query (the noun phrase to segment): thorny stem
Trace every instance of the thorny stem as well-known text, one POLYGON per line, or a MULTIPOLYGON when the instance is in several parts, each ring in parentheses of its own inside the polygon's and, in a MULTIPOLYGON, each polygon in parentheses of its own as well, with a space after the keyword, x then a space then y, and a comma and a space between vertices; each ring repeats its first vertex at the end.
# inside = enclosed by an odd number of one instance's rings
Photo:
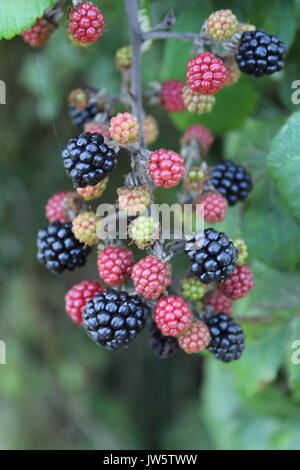
POLYGON ((151 31, 143 33, 142 37, 144 41, 149 40, 166 39, 170 39, 175 38, 185 40, 190 40, 195 41, 199 39, 199 35, 198 33, 186 32, 179 32, 159 31, 151 31))

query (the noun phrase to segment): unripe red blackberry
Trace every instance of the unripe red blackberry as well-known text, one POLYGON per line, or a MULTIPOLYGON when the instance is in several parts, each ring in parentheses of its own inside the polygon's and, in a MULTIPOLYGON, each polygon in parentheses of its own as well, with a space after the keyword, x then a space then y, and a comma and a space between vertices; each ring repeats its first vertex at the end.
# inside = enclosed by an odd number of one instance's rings
POLYGON ((233 300, 237 300, 247 295, 247 294, 254 286, 254 276, 249 267, 245 264, 243 265, 237 265, 234 272, 227 280, 227 281, 220 285, 219 289, 222 293, 228 297, 233 300))
POLYGON ((192 91, 188 86, 185 86, 183 90, 183 98, 185 106, 189 112, 199 114, 210 113, 213 108, 215 104, 216 99, 213 95, 205 94, 201 94, 197 92, 192 91))
POLYGON ((154 219, 153 217, 149 216, 143 216, 141 215, 135 219, 131 222, 128 228, 128 232, 129 236, 137 245, 141 249, 143 249, 154 244, 157 239, 158 241, 159 235, 159 222, 154 219))
POLYGON ((208 328, 204 322, 200 321, 194 321, 188 330, 185 331, 177 337, 179 346, 188 354, 200 352, 204 351, 207 347, 210 341, 210 333, 208 328))
POLYGON ((213 311, 217 313, 224 313, 228 315, 232 315, 232 301, 217 289, 213 293, 204 298, 205 303, 211 307, 212 307, 213 311))
POLYGON ((157 326, 162 332, 165 336, 177 336, 182 333, 190 327, 192 323, 192 313, 190 308, 186 302, 181 297, 177 296, 165 296, 160 299, 157 303, 154 313, 154 320, 157 326))
POLYGON ((138 263, 134 265, 132 272, 132 278, 134 282, 135 288, 138 293, 149 299, 156 299, 161 296, 172 281, 170 266, 162 260, 152 256, 148 256, 145 258, 141 259, 138 263))
POLYGON ((209 191, 195 201, 196 207, 196 214, 200 217, 204 217, 205 222, 212 224, 222 221, 225 217, 227 211, 228 205, 227 201, 219 192, 209 191))
POLYGON ((148 146, 155 142, 159 134, 158 124, 156 120, 153 116, 148 115, 147 117, 146 115, 143 121, 143 130, 144 134, 145 142, 148 146))
POLYGON ((45 207, 45 212, 46 216, 50 223, 56 220, 57 220, 63 223, 68 222, 71 220, 67 213, 65 209, 64 204, 65 199, 69 193, 70 192, 61 192, 54 194, 47 202, 47 203, 45 207))
POLYGON ((77 188, 76 190, 77 192, 84 200, 89 201, 93 199, 98 198, 102 195, 105 190, 107 186, 108 181, 108 177, 106 177, 97 184, 93 186, 88 185, 82 188, 77 188))
POLYGON ((108 138, 110 137, 109 133, 109 129, 108 126, 102 123, 98 123, 94 121, 89 121, 84 124, 84 132, 93 133, 98 133, 102 135, 104 137, 108 138))
POLYGON ((209 52, 204 52, 190 60, 187 65, 187 72, 186 76, 188 85, 192 91, 204 94, 214 94, 223 88, 228 74, 225 66, 222 60, 209 52))
POLYGON ((96 41, 102 36, 106 22, 104 17, 102 13, 98 8, 90 2, 84 2, 70 12, 69 17, 69 32, 71 39, 80 45, 86 45, 92 43, 96 41))
POLYGON ((172 112, 178 112, 184 110, 183 94, 182 96, 183 91, 184 83, 180 81, 176 80, 168 80, 162 84, 161 93, 161 99, 162 105, 167 111, 172 112))
POLYGON ((147 169, 149 178, 152 179, 155 186, 161 186, 165 188, 170 188, 177 185, 184 175, 185 171, 184 164, 184 158, 177 153, 171 150, 160 149, 150 154, 147 169))
POLYGON ((207 32, 210 37, 215 40, 225 40, 230 38, 237 32, 238 26, 238 21, 236 17, 231 10, 227 9, 223 9, 212 13, 209 17, 206 24, 207 32))
POLYGON ((87 302, 91 299, 97 294, 103 293, 103 287, 99 283, 91 281, 83 281, 80 283, 75 285, 66 293, 65 297, 66 313, 71 317, 74 322, 78 323, 82 323, 82 316, 86 306, 87 302))
POLYGON ((124 212, 131 216, 143 213, 147 208, 150 204, 150 197, 151 193, 150 189, 145 186, 137 186, 135 187, 122 187, 117 189, 119 209, 124 212))
POLYGON ((194 141, 198 142, 201 148, 202 156, 206 155, 212 144, 214 140, 214 137, 209 129, 202 125, 198 124, 194 124, 187 129, 182 136, 180 143, 182 147, 194 141))
POLYGON ((87 211, 80 214, 73 220, 72 226, 72 230, 77 240, 85 244, 90 246, 98 243, 99 239, 97 235, 97 224, 101 223, 101 219, 95 213, 91 211, 87 211))
POLYGON ((111 139, 115 140, 117 142, 121 145, 126 145, 138 142, 139 136, 139 126, 136 117, 131 114, 127 112, 125 113, 118 113, 115 117, 111 118, 110 123, 109 131, 111 139))
POLYGON ((108 284, 114 286, 120 285, 124 283, 129 279, 131 275, 134 262, 133 252, 129 248, 114 245, 110 245, 100 252, 98 256, 97 262, 98 270, 100 278, 104 280, 108 284))
POLYGON ((21 34, 24 40, 28 44, 33 47, 40 47, 44 45, 48 40, 52 32, 56 29, 57 25, 49 19, 45 17, 42 17, 37 19, 35 23, 28 29, 23 31, 21 34))

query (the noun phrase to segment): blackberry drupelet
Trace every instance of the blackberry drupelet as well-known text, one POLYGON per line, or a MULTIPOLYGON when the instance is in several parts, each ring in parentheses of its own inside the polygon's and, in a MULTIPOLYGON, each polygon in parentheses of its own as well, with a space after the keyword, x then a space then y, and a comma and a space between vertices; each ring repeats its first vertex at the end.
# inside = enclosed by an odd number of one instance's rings
POLYGON ((219 193, 227 199, 229 205, 232 206, 238 202, 244 200, 248 195, 252 188, 252 180, 251 175, 242 165, 238 165, 229 160, 222 163, 220 163, 212 167, 209 181, 219 193))
POLYGON ((241 327, 230 317, 223 313, 212 315, 206 322, 210 332, 211 339, 207 349, 218 359, 224 362, 230 362, 239 359, 245 346, 245 336, 241 327))
POLYGON ((99 112, 99 110, 95 99, 97 91, 92 88, 83 88, 80 95, 84 97, 82 101, 78 97, 78 90, 74 90, 77 92, 77 97, 76 95, 74 99, 72 96, 72 91, 69 98, 69 114, 71 118, 73 125, 79 126, 83 126, 87 122, 92 121, 99 112))
POLYGON ((37 241, 38 250, 37 259, 54 273, 61 273, 65 270, 73 271, 76 267, 81 267, 85 264, 87 255, 90 253, 91 248, 78 241, 75 237, 72 231, 72 223, 63 223, 56 221, 48 225, 46 228, 39 230, 37 241))
POLYGON ((130 295, 124 291, 117 292, 113 289, 107 289, 103 294, 97 295, 88 302, 86 309, 83 315, 83 324, 89 336, 94 342, 111 350, 127 346, 137 335, 141 331, 145 324, 146 317, 149 313, 146 305, 138 295, 130 295))
POLYGON ((248 31, 243 33, 241 39, 238 51, 235 58, 241 71, 245 73, 259 77, 267 74, 268 75, 281 70, 284 66, 283 56, 285 52, 285 44, 276 36, 269 35, 262 30, 256 30, 254 31, 248 31))
POLYGON ((185 246, 185 251, 191 262, 191 272, 198 277, 201 282, 205 284, 213 282, 224 282, 234 271, 237 261, 238 254, 237 250, 233 244, 224 233, 209 228, 197 233, 194 238, 188 241, 185 246))
POLYGON ((153 353, 159 358, 164 359, 174 356, 177 352, 179 348, 178 342, 176 338, 171 336, 164 336, 161 332, 156 326, 154 322, 150 331, 149 342, 149 346, 153 353))
POLYGON ((95 186, 109 174, 114 169, 115 165, 116 155, 114 150, 110 148, 104 143, 104 139, 102 135, 97 133, 90 133, 86 132, 70 139, 66 148, 62 153, 62 157, 67 174, 70 176, 75 187, 95 186))

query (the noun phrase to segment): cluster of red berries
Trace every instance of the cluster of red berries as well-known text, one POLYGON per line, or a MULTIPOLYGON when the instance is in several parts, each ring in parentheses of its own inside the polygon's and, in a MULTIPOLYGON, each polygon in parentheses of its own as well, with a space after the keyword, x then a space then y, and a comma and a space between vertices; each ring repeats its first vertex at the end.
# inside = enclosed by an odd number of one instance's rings
MULTIPOLYGON (((92 281, 84 281, 72 287, 66 294, 66 312, 76 322, 82 324, 93 341, 109 349, 125 347, 135 338, 148 321, 151 325, 150 344, 155 353, 163 358, 173 355, 179 347, 187 353, 197 353, 207 349, 223 362, 239 359, 244 347, 244 335, 242 329, 232 318, 233 302, 243 298, 254 286, 253 274, 246 264, 247 247, 243 239, 231 240, 223 233, 210 228, 199 231, 185 243, 184 250, 191 262, 190 270, 177 286, 170 262, 173 253, 165 253, 162 241, 160 224, 149 212, 155 187, 172 188, 184 180, 184 196, 194 209, 193 216, 210 224, 221 222, 225 217, 228 207, 246 198, 252 187, 251 176, 243 166, 227 160, 211 167, 201 161, 207 154, 215 139, 209 129, 199 124, 190 126, 182 135, 180 153, 167 149, 148 150, 142 143, 152 144, 158 136, 158 125, 151 115, 139 120, 130 112, 113 113, 113 101, 102 91, 87 88, 73 90, 69 97, 70 114, 75 125, 81 126, 82 133, 70 140, 62 154, 65 169, 75 188, 74 192, 61 192, 51 196, 44 211, 50 224, 38 234, 38 259, 54 272, 61 272, 83 266, 92 245, 98 245, 97 260, 98 271, 102 284, 92 281), (107 219, 99 216, 85 204, 102 195, 116 163, 116 155, 121 147, 129 150, 137 161, 133 161, 133 170, 126 180, 125 186, 117 189, 117 206, 120 214, 128 216, 126 230, 130 239, 139 249, 147 249, 151 252, 137 261, 132 250, 113 237, 103 242, 101 235, 107 223, 107 219)), ((265 33, 254 31, 252 26, 240 24, 230 10, 220 10, 209 16, 201 32, 213 47, 221 40, 232 51, 236 42, 236 55, 230 52, 224 60, 211 52, 202 52, 187 62, 186 83, 176 80, 168 80, 159 87, 158 100, 166 110, 173 113, 186 109, 200 114, 211 111, 215 102, 215 94, 238 79, 238 66, 247 73, 261 74, 263 70, 274 71, 282 66, 283 45, 275 38, 268 38, 265 33), (276 56, 269 58, 273 49, 276 56), (258 54, 265 56, 258 61, 258 54)), ((83 46, 95 42, 103 33, 106 21, 99 9, 90 2, 81 2, 69 13, 69 34, 73 43, 83 46)), ((45 42, 53 28, 53 23, 46 15, 29 30, 23 33, 24 40, 37 47, 45 42)), ((127 77, 131 66, 132 46, 125 46, 117 51, 115 59, 117 68, 127 77)))

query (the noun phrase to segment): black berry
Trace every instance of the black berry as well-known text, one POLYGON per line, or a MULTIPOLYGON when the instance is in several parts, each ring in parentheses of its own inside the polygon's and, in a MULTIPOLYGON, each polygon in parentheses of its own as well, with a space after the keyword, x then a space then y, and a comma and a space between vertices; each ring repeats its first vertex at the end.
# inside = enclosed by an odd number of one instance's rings
POLYGON ((223 313, 216 314, 209 318, 206 322, 210 332, 211 339, 207 349, 218 359, 224 362, 230 362, 239 359, 245 346, 245 336, 241 327, 230 317, 223 313))
POLYGON ((279 40, 277 36, 269 35, 262 30, 256 30, 243 33, 236 58, 239 67, 242 72, 259 77, 267 74, 271 74, 280 70, 284 67, 284 63, 283 56, 285 52, 285 46, 283 42, 279 40))
POLYGON ((149 346, 153 353, 159 358, 163 359, 171 357, 175 355, 179 348, 178 342, 176 338, 171 336, 164 336, 154 323, 153 324, 150 331, 149 342, 149 346))
POLYGON ((229 160, 213 166, 210 175, 210 179, 209 181, 219 193, 227 199, 229 205, 232 206, 238 202, 244 200, 248 195, 252 188, 252 180, 251 175, 242 165, 238 165, 229 160))
POLYGON ((97 295, 89 301, 83 316, 83 324, 88 334, 94 342, 109 349, 118 349, 122 347, 126 347, 137 335, 141 331, 145 324, 145 320, 148 313, 148 308, 143 301, 138 295, 130 295, 124 291, 117 292, 113 289, 108 289, 102 294, 97 295))
POLYGON ((81 92, 85 94, 85 101, 84 106, 80 105, 79 107, 75 100, 69 102, 69 112, 73 125, 80 126, 87 122, 92 121, 99 111, 96 101, 96 90, 89 88, 84 88, 81 92))
POLYGON ((38 252, 37 257, 38 261, 47 266, 47 268, 56 273, 61 273, 65 270, 73 271, 76 267, 81 267, 85 264, 87 255, 91 252, 91 248, 78 241, 75 237, 72 231, 72 223, 63 223, 56 221, 47 226, 46 228, 39 230, 37 240, 38 252))
POLYGON ((71 178, 75 187, 84 187, 88 185, 95 186, 98 182, 102 180, 114 169, 116 161, 116 155, 113 149, 109 148, 104 142, 104 139, 102 135, 97 133, 90 133, 86 132, 79 135, 79 136, 70 139, 66 148, 62 153, 63 162, 67 173, 71 178))
POLYGON ((192 274, 197 276, 202 283, 207 284, 214 281, 219 282, 224 282, 234 271, 237 262, 238 252, 234 245, 224 233, 209 228, 197 233, 194 238, 188 241, 185 246, 185 251, 191 262, 191 270, 192 274))

